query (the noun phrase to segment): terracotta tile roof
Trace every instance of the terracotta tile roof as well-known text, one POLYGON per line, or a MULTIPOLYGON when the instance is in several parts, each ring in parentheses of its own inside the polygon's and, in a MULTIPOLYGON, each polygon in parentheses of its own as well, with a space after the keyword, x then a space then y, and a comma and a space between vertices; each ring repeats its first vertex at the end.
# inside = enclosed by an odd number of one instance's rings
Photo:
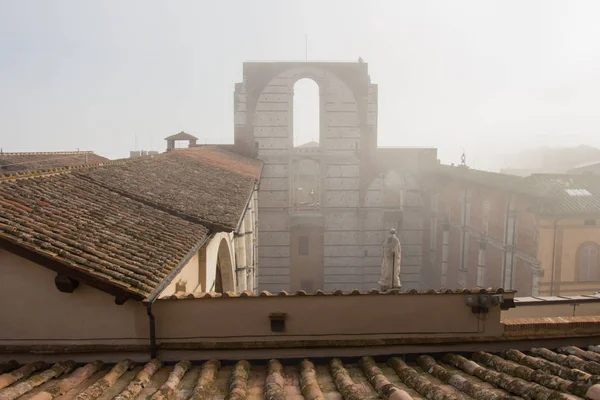
POLYGON ((0 153, 0 173, 34 170, 58 168, 89 164, 97 164, 109 161, 107 158, 97 155, 90 151, 83 151, 79 152, 30 152, 0 153))
POLYGON ((160 155, 136 159, 118 165, 89 169, 78 173, 87 178, 130 197, 179 213, 186 217, 199 221, 217 225, 224 230, 235 230, 244 212, 262 168, 262 163, 213 146, 207 146, 178 151, 173 151, 160 155))
POLYGON ((0 179, 0 239, 62 264, 71 270, 85 274, 95 280, 110 284, 143 299, 156 288, 169 272, 181 262, 196 245, 206 237, 208 230, 202 225, 188 221, 118 194, 75 173, 67 171, 62 173, 43 175, 31 178, 0 179))
POLYGON ((522 177, 518 176, 475 169, 463 166, 437 165, 425 170, 426 174, 463 181, 478 185, 510 191, 515 193, 519 193, 536 197, 540 195, 538 191, 531 187, 531 184, 522 177))
POLYGON ((251 362, 244 360, 231 363, 214 360, 203 362, 180 361, 173 365, 162 365, 158 360, 137 364, 125 359, 115 365, 107 365, 99 361, 81 364, 70 361, 62 361, 52 365, 40 361, 19 366, 13 363, 0 378, 0 400, 65 398, 78 400, 111 399, 119 400, 150 399, 236 400, 281 399, 295 400, 308 399, 382 399, 399 400, 422 399, 445 400, 515 400, 522 399, 541 400, 600 399, 600 353, 595 345, 587 349, 567 347, 557 349, 535 348, 525 353, 514 349, 495 354, 481 351, 468 354, 424 354, 406 357, 395 356, 341 360, 337 358, 299 361, 274 359, 267 362, 251 362))
POLYGON ((180 153, 211 165, 233 172, 249 176, 255 179, 260 179, 262 167, 262 162, 257 159, 246 157, 228 150, 222 146, 204 145, 189 148, 173 150, 180 153))
POLYGON ((325 292, 319 289, 313 293, 308 293, 304 290, 300 290, 294 293, 283 291, 276 293, 265 291, 256 294, 250 291, 245 291, 240 293, 228 292, 223 293, 213 292, 179 292, 159 298, 165 300, 200 299, 229 298, 263 297, 314 296, 357 296, 380 295, 424 295, 447 294, 455 294, 488 293, 492 294, 511 293, 515 293, 512 291, 506 291, 501 288, 490 288, 488 289, 458 289, 454 290, 448 289, 434 290, 432 289, 419 291, 415 289, 404 291, 393 289, 385 291, 381 291, 377 289, 372 289, 367 292, 362 292, 357 289, 347 292, 340 290, 335 290, 331 292, 325 292))
POLYGON ((595 214, 600 214, 600 175, 590 174, 534 174, 524 179, 528 185, 542 195, 545 199, 541 213, 546 214, 556 215, 595 214))
POLYGON ((588 333, 596 333, 600 331, 600 316, 575 316, 571 317, 537 317, 507 318, 502 321, 505 327, 505 336, 509 337, 524 336, 534 337, 545 334, 559 335, 561 334, 569 336, 580 335, 588 333))

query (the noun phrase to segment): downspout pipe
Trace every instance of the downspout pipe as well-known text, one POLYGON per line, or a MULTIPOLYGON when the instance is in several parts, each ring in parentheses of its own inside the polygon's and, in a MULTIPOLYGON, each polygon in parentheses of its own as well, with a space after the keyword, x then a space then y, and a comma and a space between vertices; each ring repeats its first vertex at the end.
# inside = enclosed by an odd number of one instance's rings
POLYGON ((173 280, 181 271, 192 257, 198 252, 200 248, 206 244, 214 235, 207 235, 194 247, 178 265, 177 267, 173 269, 157 287, 142 302, 146 309, 149 321, 149 329, 150 353, 151 359, 155 359, 157 355, 156 334, 156 322, 155 317, 152 311, 152 306, 160 294, 173 280))
POLYGON ((147 313, 149 320, 150 346, 150 353, 151 359, 155 359, 157 355, 156 336, 156 325, 155 318, 152 312, 152 306, 153 302, 145 303, 146 307, 147 313))

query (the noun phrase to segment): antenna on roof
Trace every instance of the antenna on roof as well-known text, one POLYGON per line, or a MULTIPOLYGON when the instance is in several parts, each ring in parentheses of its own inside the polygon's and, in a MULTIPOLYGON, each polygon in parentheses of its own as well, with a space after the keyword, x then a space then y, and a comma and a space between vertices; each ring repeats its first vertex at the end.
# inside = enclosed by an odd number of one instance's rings
POLYGON ((466 155, 464 149, 463 150, 461 157, 461 166, 466 166, 466 155))
POLYGON ((305 62, 309 61, 308 60, 308 35, 306 32, 305 37, 305 62))

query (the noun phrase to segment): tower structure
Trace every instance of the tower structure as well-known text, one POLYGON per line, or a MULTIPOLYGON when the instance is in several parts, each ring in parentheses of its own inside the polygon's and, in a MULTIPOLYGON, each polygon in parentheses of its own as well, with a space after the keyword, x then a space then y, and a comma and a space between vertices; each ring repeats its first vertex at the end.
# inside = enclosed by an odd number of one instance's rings
POLYGON ((390 228, 398 229, 405 254, 406 275, 401 278, 406 288, 421 287, 421 257, 423 250, 423 219, 422 200, 414 176, 424 164, 436 163, 436 149, 377 148, 378 87, 370 81, 367 62, 338 63, 318 62, 244 62, 242 82, 236 84, 234 96, 236 152, 263 159, 264 165, 259 192, 259 230, 258 241, 259 289, 270 290, 367 289, 377 286, 381 261, 381 244, 390 228), (294 84, 305 77, 314 80, 319 88, 319 121, 318 143, 294 147, 293 117, 294 84))

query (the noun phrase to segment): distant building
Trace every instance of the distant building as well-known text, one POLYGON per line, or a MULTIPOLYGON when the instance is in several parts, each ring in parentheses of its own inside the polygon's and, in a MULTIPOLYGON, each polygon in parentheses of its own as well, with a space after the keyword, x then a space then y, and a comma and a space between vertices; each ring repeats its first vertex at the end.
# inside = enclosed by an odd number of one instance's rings
POLYGON ((134 158, 146 156, 151 156, 159 154, 159 152, 157 151, 151 151, 142 150, 138 151, 130 151, 130 158, 134 158))
POLYGON ((426 240, 430 250, 427 262, 432 266, 424 280, 430 287, 500 287, 517 290, 520 296, 535 295, 562 295, 591 294, 600 290, 600 175, 537 174, 524 178, 471 169, 464 166, 438 166, 422 180, 431 208, 430 236, 426 240))
POLYGON ((576 174, 581 173, 587 173, 600 174, 600 162, 590 162, 592 163, 587 163, 579 165, 569 170, 568 173, 576 174))
POLYGON ((189 143, 188 147, 192 147, 196 146, 198 138, 190 134, 183 131, 181 131, 178 133, 170 136, 164 139, 167 141, 167 152, 176 148, 176 142, 181 141, 186 141, 189 143))

